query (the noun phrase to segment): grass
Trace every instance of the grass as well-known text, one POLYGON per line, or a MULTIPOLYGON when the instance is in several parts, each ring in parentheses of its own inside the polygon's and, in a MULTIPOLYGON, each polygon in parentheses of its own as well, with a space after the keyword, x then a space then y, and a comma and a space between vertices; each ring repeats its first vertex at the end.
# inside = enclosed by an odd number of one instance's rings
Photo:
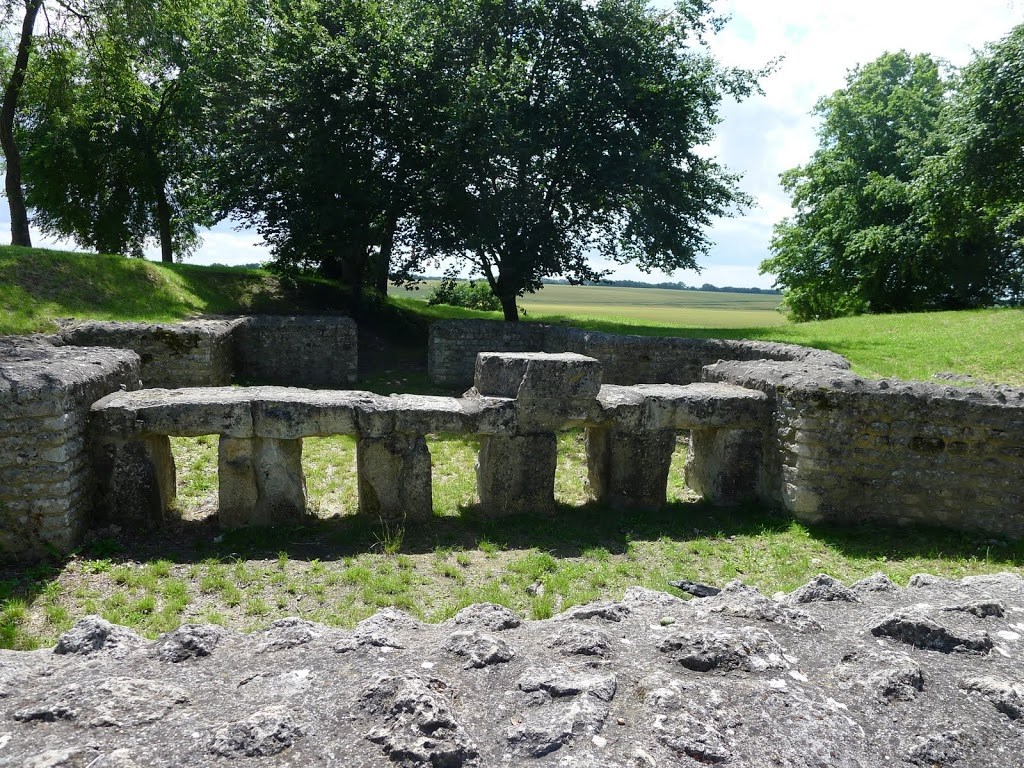
POLYGON ((348 302, 348 294, 330 281, 276 276, 263 270, 158 263, 112 255, 103 255, 1 246, 0 259, 0 335, 55 331, 55 319, 71 317, 115 320, 172 321, 200 314, 234 314, 265 311, 306 311, 344 308, 348 302))
MULTIPOLYGON (((50 644, 80 616, 95 612, 151 637, 189 620, 252 630, 288 614, 346 627, 386 606, 400 607, 425 620, 440 621, 471 602, 496 602, 531 618, 543 618, 580 602, 618 597, 632 584, 662 589, 675 577, 718 584, 737 577, 767 592, 793 589, 823 570, 848 581, 882 570, 900 583, 918 571, 954 576, 1022 568, 1024 544, 928 528, 806 526, 758 507, 714 508, 692 497, 682 479, 683 447, 676 451, 669 481, 669 504, 659 512, 614 512, 590 501, 582 432, 560 434, 556 489, 559 510, 555 518, 524 516, 489 522, 476 515, 473 465, 479 444, 472 438, 436 434, 428 439, 434 463, 434 520, 382 525, 356 516, 355 443, 348 436, 304 440, 304 464, 313 519, 298 527, 220 532, 210 517, 217 504, 215 436, 173 441, 178 476, 177 523, 150 537, 117 532, 94 539, 71 557, 0 572, 0 647, 25 649, 50 644)), ((849 357, 856 371, 866 376, 923 379, 940 370, 971 374, 981 379, 1024 385, 1024 312, 1020 309, 862 317, 796 325, 775 312, 776 296, 551 286, 525 302, 529 321, 564 322, 607 332, 778 340, 831 349, 849 357)), ((289 281, 258 270, 161 265, 121 258, 1 247, 0 256, 0 334, 53 330, 55 318, 70 316, 142 320, 172 320, 198 313, 261 311, 345 306, 341 289, 315 281, 289 281)), ((395 329, 421 329, 425 319, 492 316, 399 297, 381 317, 395 329)), ((376 391, 430 391, 423 374, 400 367, 359 384, 376 391)), ((394 358, 394 351, 384 346, 380 358, 394 358)))
POLYGON ((767 593, 796 588, 821 571, 851 581, 881 570, 900 583, 919 571, 954 576, 1022 568, 1024 544, 928 528, 807 526, 753 505, 717 509, 693 497, 682 482, 685 444, 678 445, 669 480, 670 503, 661 511, 614 512, 591 501, 586 481, 585 443, 581 431, 560 434, 556 490, 559 507, 556 517, 521 516, 498 520, 481 519, 473 506, 473 464, 478 445, 470 439, 431 435, 430 446, 435 464, 435 519, 384 524, 355 516, 353 442, 348 438, 325 438, 303 453, 313 517, 302 526, 220 532, 209 517, 216 504, 216 489, 202 479, 214 474, 215 458, 207 438, 175 439, 181 522, 155 535, 133 537, 125 533, 94 540, 66 560, 0 573, 0 647, 26 649, 48 645, 85 613, 97 613, 152 638, 185 622, 210 622, 250 632, 292 615, 347 628, 385 606, 398 607, 426 621, 440 621, 473 602, 496 602, 537 620, 582 602, 619 597, 632 584, 665 590, 670 579, 684 578, 718 585, 737 577, 767 593))

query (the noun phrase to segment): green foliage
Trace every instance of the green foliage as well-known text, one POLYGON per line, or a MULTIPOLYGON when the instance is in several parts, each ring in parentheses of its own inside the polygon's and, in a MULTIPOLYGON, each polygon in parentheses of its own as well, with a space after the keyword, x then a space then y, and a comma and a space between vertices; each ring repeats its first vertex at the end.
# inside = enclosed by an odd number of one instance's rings
POLYGON ((486 282, 464 281, 445 279, 433 288, 427 298, 427 304, 432 306, 441 304, 451 306, 483 311, 494 311, 502 309, 500 299, 495 295, 486 282))
POLYGON ((820 146, 809 163, 782 174, 783 185, 792 196, 796 214, 777 225, 771 247, 774 255, 761 264, 761 271, 773 273, 786 292, 784 304, 796 321, 856 314, 972 308, 1020 300, 1024 276, 1019 229, 1014 233, 1015 211, 1024 199, 1018 179, 1021 166, 1019 115, 1024 106, 1024 93, 1011 63, 1023 68, 1020 41, 1015 46, 1010 37, 974 62, 958 82, 943 78, 939 62, 924 54, 888 53, 849 74, 846 87, 821 100, 814 111, 821 117, 820 146))
POLYGON ((213 181, 224 213, 230 212, 259 231, 282 266, 315 269, 326 277, 345 280, 358 294, 372 264, 376 270, 375 283, 382 289, 392 246, 415 190, 422 144, 415 127, 431 118, 424 17, 432 4, 415 0, 343 0, 329 3, 312 1, 271 5, 265 19, 257 12, 246 22, 251 49, 232 74, 231 90, 216 100, 214 114, 217 161, 213 181))
POLYGON ((200 181, 208 154, 201 136, 204 124, 204 60, 215 41, 215 20, 225 2, 166 0, 158 4, 130 2, 113 8, 100 4, 90 9, 83 32, 47 37, 37 51, 25 95, 26 103, 18 140, 24 145, 25 196, 36 212, 35 224, 49 234, 74 239, 80 246, 106 252, 141 256, 146 243, 155 240, 160 244, 164 262, 185 256, 198 244, 197 227, 213 224, 200 181))
POLYGON ((487 0, 465 0, 440 7, 439 41, 431 70, 438 78, 441 120, 430 124, 431 166, 426 175, 415 227, 416 247, 406 268, 415 272, 424 258, 455 255, 467 261, 501 299, 505 320, 516 320, 516 298, 541 286, 541 278, 560 274, 578 282, 599 277, 588 261, 592 253, 650 270, 693 267, 708 245, 702 229, 710 220, 745 200, 723 168, 694 151, 712 138, 718 103, 725 94, 741 99, 755 87, 754 74, 721 69, 703 45, 704 35, 718 29, 707 2, 682 2, 675 11, 655 11, 639 0, 606 0, 594 4, 570 0, 529 0, 512 4, 487 0))

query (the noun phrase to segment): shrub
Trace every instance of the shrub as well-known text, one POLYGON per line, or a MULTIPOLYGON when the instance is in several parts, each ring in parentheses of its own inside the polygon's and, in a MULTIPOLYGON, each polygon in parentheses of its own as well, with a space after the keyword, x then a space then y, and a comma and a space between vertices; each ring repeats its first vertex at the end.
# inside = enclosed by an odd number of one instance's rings
POLYGON ((444 304, 451 306, 484 311, 496 311, 501 309, 500 299, 491 291, 488 283, 472 281, 467 282, 444 278, 431 292, 427 300, 428 305, 444 304))

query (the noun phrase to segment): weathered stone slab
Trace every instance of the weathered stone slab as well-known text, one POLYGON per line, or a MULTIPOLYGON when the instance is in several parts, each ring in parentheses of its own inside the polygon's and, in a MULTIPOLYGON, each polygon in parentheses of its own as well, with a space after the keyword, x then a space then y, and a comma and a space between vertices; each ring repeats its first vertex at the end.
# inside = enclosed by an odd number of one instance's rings
POLYGON ((239 438, 253 437, 253 424, 250 404, 252 393, 244 388, 221 387, 170 389, 146 389, 135 392, 115 393, 96 402, 91 409, 92 428, 107 434, 121 436, 140 434, 153 434, 188 437, 215 434, 239 438))
POLYGON ((193 320, 175 323, 144 323, 87 320, 76 321, 62 327, 57 336, 64 344, 83 347, 112 347, 132 350, 139 355, 141 362, 141 376, 145 386, 167 388, 210 386, 222 386, 230 383, 233 367, 233 334, 239 320, 193 320))
POLYGON ((474 404, 468 409, 460 398, 414 395, 392 395, 388 397, 380 397, 371 402, 361 403, 358 412, 359 433, 369 437, 380 437, 393 432, 421 435, 439 433, 472 434, 478 431, 480 416, 483 409, 479 404, 474 404))
POLYGON ((222 437, 220 441, 218 462, 219 494, 218 520, 224 527, 236 527, 250 525, 272 525, 294 522, 301 519, 307 514, 305 484, 301 463, 302 440, 279 440, 262 438, 246 439, 222 437))
POLYGON ((497 517, 521 513, 549 513, 554 511, 554 479, 557 462, 557 443, 554 433, 515 436, 495 435, 483 436, 477 465, 477 486, 482 511, 486 516, 497 517))
POLYGON ((487 396, 516 398, 520 400, 546 400, 591 399, 597 396, 601 386, 601 366, 595 359, 572 353, 485 353, 478 354, 474 381, 475 389, 482 395, 487 396))
POLYGON ((423 435, 392 433, 382 437, 362 437, 357 444, 358 487, 359 509, 361 514, 386 519, 429 519, 433 512, 430 454, 423 435))
POLYGON ((358 432, 358 411, 364 408, 374 408, 378 402, 384 399, 370 392, 358 391, 314 390, 289 387, 262 386, 244 389, 250 394, 254 434, 258 437, 281 439, 296 439, 304 437, 337 435, 342 434, 352 435, 358 432))
POLYGON ((643 384, 631 386, 603 385, 597 397, 601 410, 601 420, 611 420, 619 429, 636 430, 731 428, 763 428, 768 424, 771 412, 770 404, 764 392, 733 385, 708 383, 685 385, 669 385, 643 384))
POLYGON ((613 428, 592 428, 587 430, 588 473, 591 489, 598 501, 616 508, 638 507, 659 508, 665 504, 668 475, 676 438, 675 430, 669 429, 628 432, 613 428))

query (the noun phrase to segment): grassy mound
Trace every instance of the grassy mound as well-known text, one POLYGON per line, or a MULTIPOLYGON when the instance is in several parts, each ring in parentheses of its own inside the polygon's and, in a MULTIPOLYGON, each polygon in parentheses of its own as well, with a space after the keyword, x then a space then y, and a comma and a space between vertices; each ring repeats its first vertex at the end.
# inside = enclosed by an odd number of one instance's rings
POLYGON ((68 317, 118 320, 171 321, 202 314, 236 314, 254 312, 344 312, 349 303, 347 290, 329 281, 278 276, 263 270, 228 267, 209 267, 180 264, 168 265, 113 255, 102 255, 0 246, 0 335, 55 331, 54 319, 68 317))

